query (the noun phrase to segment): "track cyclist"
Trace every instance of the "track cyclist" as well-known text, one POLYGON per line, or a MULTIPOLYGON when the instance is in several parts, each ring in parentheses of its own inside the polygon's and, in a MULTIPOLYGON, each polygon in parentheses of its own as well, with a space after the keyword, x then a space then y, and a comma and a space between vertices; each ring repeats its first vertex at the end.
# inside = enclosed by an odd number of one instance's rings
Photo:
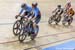
POLYGON ((69 25, 71 24, 73 20, 73 16, 75 13, 71 5, 71 2, 69 2, 65 5, 64 10, 63 16, 64 15, 63 23, 68 22, 68 26, 69 25))
POLYGON ((18 15, 16 15, 16 17, 14 18, 16 18, 22 14, 23 17, 29 14, 30 14, 31 10, 32 12, 32 7, 29 5, 25 3, 24 2, 21 6, 21 9, 18 15))
POLYGON ((72 7, 71 6, 71 2, 69 2, 67 3, 65 9, 66 7, 66 12, 68 16, 72 17, 74 15, 74 11, 72 7))
POLYGON ((61 16, 63 12, 63 8, 61 8, 61 5, 57 5, 57 8, 52 12, 53 14, 53 18, 55 18, 56 24, 57 26, 58 24, 61 20, 61 16))
POLYGON ((33 29, 34 27, 32 35, 33 34, 35 34, 33 33, 37 34, 35 30, 36 30, 36 27, 37 25, 40 21, 41 17, 41 13, 38 7, 38 3, 37 2, 33 2, 32 5, 32 13, 34 14, 31 18, 33 21, 33 29))
POLYGON ((63 12, 63 8, 62 10, 61 5, 57 5, 57 8, 52 12, 56 14, 55 15, 59 14, 60 16, 63 12))

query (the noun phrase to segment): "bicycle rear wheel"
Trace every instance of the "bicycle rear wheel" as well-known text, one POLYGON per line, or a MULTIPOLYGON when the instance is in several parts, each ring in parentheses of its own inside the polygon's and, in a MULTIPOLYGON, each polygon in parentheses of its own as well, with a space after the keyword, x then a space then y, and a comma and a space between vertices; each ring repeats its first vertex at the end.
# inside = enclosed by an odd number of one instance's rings
POLYGON ((58 16, 55 22, 57 26, 58 24, 61 20, 61 16, 59 16, 59 18, 58 16))
POLYGON ((53 17, 51 16, 48 21, 48 22, 50 25, 53 21, 53 17))
POLYGON ((71 24, 73 20, 73 17, 72 16, 68 22, 68 25, 72 25, 71 24))
POLYGON ((18 37, 18 39, 21 43, 22 42, 26 39, 28 33, 26 31, 25 34, 23 30, 22 30, 18 37))
POLYGON ((32 32, 31 35, 31 40, 34 40, 38 34, 39 30, 39 26, 37 25, 35 30, 34 31, 36 32, 32 32))

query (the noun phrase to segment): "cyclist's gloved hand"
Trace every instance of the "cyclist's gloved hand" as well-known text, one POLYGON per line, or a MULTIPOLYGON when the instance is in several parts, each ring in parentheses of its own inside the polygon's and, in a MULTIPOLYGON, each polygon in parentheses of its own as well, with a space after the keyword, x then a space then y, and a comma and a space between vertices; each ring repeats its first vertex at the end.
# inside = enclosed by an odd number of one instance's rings
POLYGON ((15 18, 17 19, 19 15, 16 15, 15 18))

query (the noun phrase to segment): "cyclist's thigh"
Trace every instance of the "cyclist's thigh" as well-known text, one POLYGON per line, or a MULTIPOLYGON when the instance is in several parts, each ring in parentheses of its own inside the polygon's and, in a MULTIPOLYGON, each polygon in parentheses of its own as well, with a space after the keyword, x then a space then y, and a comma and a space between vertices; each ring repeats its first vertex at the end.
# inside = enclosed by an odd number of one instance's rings
POLYGON ((37 25, 40 21, 40 18, 36 18, 35 22, 37 25))
POLYGON ((25 14, 23 15, 28 15, 29 12, 27 11, 23 13, 25 14))

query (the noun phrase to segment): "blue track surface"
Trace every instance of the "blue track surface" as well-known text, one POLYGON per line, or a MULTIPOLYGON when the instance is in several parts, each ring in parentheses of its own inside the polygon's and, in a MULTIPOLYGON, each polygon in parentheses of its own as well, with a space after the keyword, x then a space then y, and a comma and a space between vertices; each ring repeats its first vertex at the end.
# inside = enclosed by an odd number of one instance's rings
POLYGON ((54 46, 43 49, 44 50, 75 50, 75 41, 71 41, 58 45, 54 46))

